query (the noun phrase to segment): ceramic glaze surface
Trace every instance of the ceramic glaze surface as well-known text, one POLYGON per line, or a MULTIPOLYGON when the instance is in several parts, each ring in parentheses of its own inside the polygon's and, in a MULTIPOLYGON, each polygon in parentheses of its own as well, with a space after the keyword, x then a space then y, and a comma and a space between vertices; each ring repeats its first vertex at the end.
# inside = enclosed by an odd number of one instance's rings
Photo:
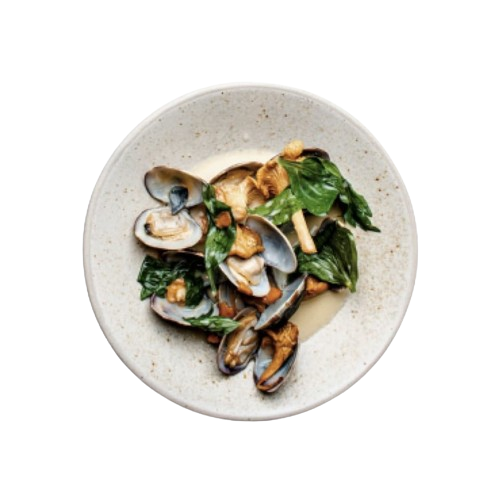
MULTIPOLYGON (((312 408, 335 397, 363 376, 385 351, 399 327, 409 302, 415 279, 417 256, 416 229, 410 202, 402 181, 388 156, 375 139, 357 121, 335 106, 320 98, 298 90, 258 84, 237 84, 203 90, 184 97, 164 107, 145 120, 120 145, 107 164, 95 188, 88 211, 84 239, 84 262, 89 295, 99 323, 111 345, 126 365, 149 386, 172 401, 193 410, 218 417, 245 420, 269 419, 292 415, 312 408), (225 377, 217 369, 214 347, 206 343, 203 332, 179 327, 161 320, 150 310, 148 301, 139 301, 140 285, 135 281, 146 250, 133 236, 134 219, 145 209, 158 206, 144 188, 144 174, 155 165, 167 165, 189 170, 214 156, 253 150, 280 151, 286 143, 296 138, 302 139, 305 145, 325 149, 345 176, 368 201, 373 211, 373 223, 382 230, 380 234, 354 229, 359 257, 359 279, 356 293, 348 295, 343 306, 329 323, 300 345, 297 361, 291 376, 279 391, 271 395, 261 394, 254 386, 251 363, 243 373, 233 377, 225 377)), ((230 165, 220 164, 220 170, 230 165)))

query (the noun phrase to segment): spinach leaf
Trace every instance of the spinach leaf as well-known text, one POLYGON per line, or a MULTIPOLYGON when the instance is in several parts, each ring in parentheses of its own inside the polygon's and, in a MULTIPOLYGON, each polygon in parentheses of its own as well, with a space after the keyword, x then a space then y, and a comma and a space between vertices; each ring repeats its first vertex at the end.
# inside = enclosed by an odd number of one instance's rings
POLYGON ((205 243, 205 264, 209 279, 211 288, 214 293, 217 289, 216 282, 216 272, 220 263, 226 258, 235 240, 236 234, 236 226, 232 216, 230 207, 224 203, 216 199, 215 194, 215 188, 211 185, 205 185, 203 189, 203 199, 208 213, 209 227, 205 243), (218 228, 215 222, 218 215, 224 211, 228 211, 231 215, 231 225, 224 228, 218 228))
POLYGON ((339 197, 344 209, 344 219, 355 228, 358 223, 362 229, 376 232, 380 232, 380 229, 372 225, 370 218, 372 216, 372 212, 365 198, 354 190, 349 182, 345 180, 343 193, 341 193, 339 197))
POLYGON ((290 188, 286 188, 282 193, 266 202, 266 203, 258 207, 249 210, 249 213, 260 215, 265 217, 271 221, 274 225, 281 225, 289 221, 294 213, 304 208, 302 204, 296 196, 292 192, 290 188))
POLYGON ((165 262, 159 259, 154 258, 148 255, 144 259, 137 280, 143 287, 140 295, 141 301, 154 294, 159 295, 165 295, 167 286, 177 278, 183 278, 186 285, 186 305, 189 307, 194 307, 199 304, 203 296, 203 267, 201 263, 198 259, 186 257, 180 260, 171 262, 165 262))
POLYGON ((198 327, 206 331, 217 334, 224 335, 232 332, 239 326, 239 322, 233 320, 229 318, 218 316, 212 316, 209 314, 194 318, 184 318, 184 320, 188 322, 193 326, 198 327))
POLYGON ((316 157, 308 157, 300 162, 290 161, 280 157, 278 160, 279 164, 285 168, 289 177, 291 186, 291 191, 309 212, 315 215, 321 216, 326 214, 330 209, 343 187, 343 178, 339 175, 333 175, 333 168, 325 168, 324 164, 332 162, 316 157))
POLYGON ((335 221, 327 219, 323 224, 314 240, 318 251, 316 254, 307 254, 297 249, 298 267, 300 272, 311 274, 322 280, 335 285, 346 286, 351 292, 355 292, 358 277, 357 258, 357 254, 354 237, 348 229, 341 226, 335 221))

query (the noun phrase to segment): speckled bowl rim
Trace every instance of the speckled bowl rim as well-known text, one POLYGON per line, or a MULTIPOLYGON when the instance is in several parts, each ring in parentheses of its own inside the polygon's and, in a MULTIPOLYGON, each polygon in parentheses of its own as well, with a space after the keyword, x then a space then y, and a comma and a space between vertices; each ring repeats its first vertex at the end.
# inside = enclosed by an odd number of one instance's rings
POLYGON ((211 417, 233 420, 254 421, 274 420, 299 414, 318 407, 340 395, 361 379, 379 360, 390 345, 401 325, 411 300, 415 284, 418 264, 418 236, 414 212, 408 192, 402 178, 387 152, 371 132, 354 117, 340 107, 326 99, 307 91, 279 84, 243 82, 237 82, 214 85, 193 91, 183 95, 166 104, 152 113, 137 125, 123 140, 115 150, 104 167, 96 183, 89 203, 84 227, 83 242, 84 272, 88 294, 95 316, 102 331, 116 354, 129 369, 143 382, 161 395, 180 406, 211 417), (411 268, 411 278, 408 284, 405 297, 401 301, 402 306, 392 332, 388 337, 387 342, 379 354, 348 384, 324 398, 316 401, 299 409, 277 413, 267 416, 249 418, 242 415, 238 417, 206 409, 171 395, 164 387, 157 387, 155 383, 143 379, 142 374, 127 362, 116 347, 111 341, 107 333, 109 327, 106 323, 104 310, 98 300, 94 282, 91 273, 90 237, 91 223, 94 218, 96 201, 101 194, 102 187, 111 171, 116 160, 130 145, 134 138, 152 122, 169 110, 192 100, 214 92, 239 89, 256 90, 261 89, 278 90, 314 100, 334 110, 363 131, 366 135, 380 151, 399 183, 404 203, 408 212, 410 231, 413 237, 411 268))

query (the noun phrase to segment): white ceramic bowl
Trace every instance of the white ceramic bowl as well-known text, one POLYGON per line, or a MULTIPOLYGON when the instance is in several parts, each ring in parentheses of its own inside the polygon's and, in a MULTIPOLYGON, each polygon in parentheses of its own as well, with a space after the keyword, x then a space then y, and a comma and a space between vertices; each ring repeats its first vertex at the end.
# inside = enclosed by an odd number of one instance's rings
POLYGON ((84 239, 84 264, 90 299, 101 328, 119 357, 146 384, 169 399, 187 408, 216 417, 245 420, 261 420, 289 416, 315 407, 335 397, 361 378, 381 356, 393 338, 405 314, 414 285, 417 259, 417 242, 415 224, 410 202, 401 178, 383 148, 365 128, 348 114, 325 100, 300 90, 261 84, 230 84, 202 90, 183 97, 165 106, 149 117, 127 136, 106 165, 96 185, 88 210, 84 239), (299 355, 292 375, 278 392, 265 396, 254 388, 251 365, 242 373, 233 377, 225 377, 217 370, 214 350, 197 331, 179 328, 158 318, 139 297, 140 285, 135 281, 146 250, 136 240, 131 229, 139 212, 158 204, 144 190, 143 179, 145 172, 155 165, 165 164, 188 170, 208 158, 228 152, 245 156, 245 151, 260 149, 277 152, 293 138, 301 138, 306 145, 319 147, 329 152, 332 159, 357 190, 366 197, 374 213, 373 222, 382 230, 380 234, 355 230, 359 257, 358 291, 347 298, 342 308, 329 323, 300 345, 299 355))

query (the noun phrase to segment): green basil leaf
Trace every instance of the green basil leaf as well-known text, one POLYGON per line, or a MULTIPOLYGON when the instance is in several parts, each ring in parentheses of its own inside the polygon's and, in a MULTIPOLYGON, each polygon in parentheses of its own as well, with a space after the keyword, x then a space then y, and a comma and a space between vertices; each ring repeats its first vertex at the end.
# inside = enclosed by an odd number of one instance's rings
POLYGON ((370 218, 372 216, 372 212, 365 198, 354 190, 349 182, 345 181, 344 189, 339 198, 344 207, 344 219, 355 228, 358 224, 362 229, 376 232, 380 232, 380 229, 372 225, 370 218))
POLYGON ((289 221, 294 213, 304 208, 302 204, 296 196, 292 192, 290 188, 286 188, 283 192, 258 207, 249 210, 249 213, 264 216, 274 224, 277 225, 281 225, 289 221))
POLYGON ((193 326, 198 327, 206 331, 217 334, 224 335, 232 332, 239 326, 239 322, 226 317, 216 316, 212 316, 209 314, 194 318, 185 318, 183 319, 193 326))
POLYGON ((137 280, 142 286, 140 298, 143 300, 154 294, 164 295, 168 284, 175 279, 174 276, 173 269, 161 261, 150 256, 146 256, 143 261, 137 280))
POLYGON ((216 273, 219 265, 227 256, 236 238, 236 225, 232 216, 230 207, 224 203, 215 198, 215 188, 211 185, 206 185, 203 189, 203 200, 208 212, 209 226, 205 243, 205 264, 209 279, 211 288, 214 293, 217 289, 216 282, 216 273), (228 211, 231 215, 231 225, 225 228, 217 228, 215 221, 217 215, 224 211, 228 211))
POLYGON ((228 205, 221 201, 216 199, 215 193, 215 189, 212 185, 208 184, 204 185, 202 193, 204 203, 210 215, 215 219, 218 214, 224 211, 231 211, 231 209, 228 205))
POLYGON ((325 247, 324 249, 316 254, 299 254, 298 257, 299 268, 300 272, 310 274, 315 276, 323 281, 336 285, 342 286, 346 286, 351 290, 353 286, 348 274, 342 267, 331 247, 325 247))
POLYGON ((299 249, 297 253, 299 272, 310 274, 315 276, 323 281, 333 284, 347 287, 351 292, 355 292, 358 277, 357 258, 357 254, 354 237, 348 229, 341 226, 336 222, 329 219, 324 223, 318 234, 314 239, 316 245, 318 249, 318 253, 314 254, 306 254, 299 249))
POLYGON ((344 179, 339 169, 334 163, 329 160, 324 159, 322 158, 318 158, 321 163, 324 169, 332 175, 332 176, 337 178, 344 179))
POLYGON ((186 285, 186 296, 185 301, 187 307, 195 307, 200 303, 204 296, 204 282, 201 275, 189 275, 184 277, 186 285))
POLYGON ((221 229, 217 228, 213 221, 209 221, 209 228, 205 243, 205 263, 212 290, 215 292, 217 290, 216 281, 216 272, 220 263, 224 261, 228 254, 235 240, 236 234, 236 229, 234 225, 221 229))
POLYGON ((203 271, 203 267, 198 259, 186 257, 180 260, 167 263, 159 259, 154 258, 148 255, 143 262, 137 280, 142 286, 140 297, 142 301, 154 294, 164 296, 168 285, 178 278, 183 278, 186 285, 186 306, 190 307, 194 307, 199 304, 204 294, 203 289, 204 288, 202 275, 203 271))
POLYGON ((331 218, 327 218, 323 220, 323 221, 315 237, 313 238, 315 243, 316 248, 320 251, 326 246, 329 246, 334 237, 337 230, 338 223, 331 218))
POLYGON ((350 230, 336 223, 336 230, 330 240, 330 246, 337 257, 339 264, 345 276, 348 276, 348 281, 351 283, 345 285, 353 292, 355 292, 358 278, 357 251, 354 236, 350 230))
POLYGON ((327 213, 337 198, 340 200, 346 222, 354 227, 358 225, 365 230, 380 232, 378 228, 371 223, 372 212, 365 198, 354 190, 351 184, 344 178, 336 165, 330 161, 319 157, 307 157, 301 162, 291 162, 279 157, 279 163, 287 170, 293 193, 300 201, 308 211, 316 215, 323 215, 327 213))
POLYGON ((280 157, 278 160, 280 165, 285 168, 289 177, 292 191, 297 198, 310 213, 320 216, 325 215, 330 209, 342 189, 342 178, 334 175, 322 165, 328 161, 315 157, 308 157, 300 162, 289 161, 280 157))

